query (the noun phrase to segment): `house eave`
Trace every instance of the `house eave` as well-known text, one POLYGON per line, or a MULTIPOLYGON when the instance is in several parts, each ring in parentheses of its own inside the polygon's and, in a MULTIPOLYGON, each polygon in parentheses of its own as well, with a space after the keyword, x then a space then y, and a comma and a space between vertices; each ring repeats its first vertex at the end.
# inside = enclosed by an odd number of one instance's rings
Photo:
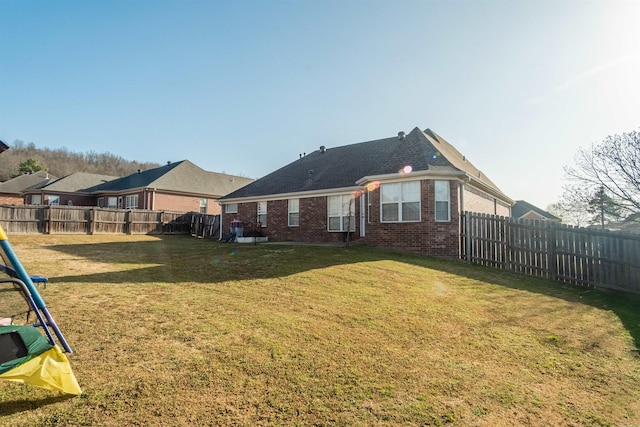
POLYGON ((330 195, 345 194, 363 190, 361 186, 353 186, 351 187, 344 187, 307 191, 292 192, 286 193, 273 194, 258 196, 254 196, 231 198, 226 198, 217 201, 221 205, 232 203, 243 203, 261 201, 268 201, 301 198, 306 198, 330 195))

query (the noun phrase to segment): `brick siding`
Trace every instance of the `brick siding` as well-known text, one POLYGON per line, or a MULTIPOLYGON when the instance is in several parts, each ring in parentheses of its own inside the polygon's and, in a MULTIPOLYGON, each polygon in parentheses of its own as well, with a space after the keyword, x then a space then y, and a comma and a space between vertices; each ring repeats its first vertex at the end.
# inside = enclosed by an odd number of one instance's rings
MULTIPOLYGON (((360 197, 367 197, 366 192, 357 197, 355 205, 356 230, 349 235, 350 240, 359 240, 372 245, 438 256, 458 257, 460 250, 459 228, 460 230, 458 197, 459 191, 459 182, 450 180, 451 207, 451 220, 447 222, 435 222, 435 204, 434 181, 424 179, 421 183, 421 221, 413 223, 380 223, 380 192, 379 188, 371 192, 371 222, 365 224, 366 237, 360 237, 360 197)), ((267 225, 260 228, 271 241, 291 241, 324 243, 329 242, 343 242, 347 233, 327 231, 327 197, 299 198, 299 227, 288 227, 288 200, 267 201, 267 225)), ((223 213, 223 234, 227 235, 232 220, 237 219, 244 223, 245 233, 256 226, 257 210, 257 202, 238 203, 238 213, 223 213)))

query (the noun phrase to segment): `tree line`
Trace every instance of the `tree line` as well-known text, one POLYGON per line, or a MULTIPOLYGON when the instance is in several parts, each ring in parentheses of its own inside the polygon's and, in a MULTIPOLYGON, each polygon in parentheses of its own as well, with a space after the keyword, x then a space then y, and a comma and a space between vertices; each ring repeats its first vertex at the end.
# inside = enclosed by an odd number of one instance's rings
POLYGON ((17 139, 13 144, 8 144, 10 148, 0 155, 0 183, 22 174, 44 170, 57 177, 63 177, 76 172, 84 172, 122 177, 135 173, 138 169, 143 170, 159 167, 158 163, 132 161, 126 160, 119 156, 108 153, 99 153, 92 151, 82 153, 72 152, 64 148, 60 149, 38 148, 32 143, 25 143, 17 139))

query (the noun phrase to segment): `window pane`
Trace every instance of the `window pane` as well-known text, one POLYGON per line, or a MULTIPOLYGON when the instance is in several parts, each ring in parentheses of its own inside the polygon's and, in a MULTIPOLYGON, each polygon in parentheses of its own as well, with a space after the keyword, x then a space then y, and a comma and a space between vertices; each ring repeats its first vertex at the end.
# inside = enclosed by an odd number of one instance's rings
POLYGON ((348 217, 343 217, 343 226, 342 231, 355 231, 355 216, 346 216, 348 217))
POLYGON ((383 184, 381 187, 381 199, 382 203, 387 203, 398 202, 400 197, 400 184, 383 184))
POLYGON ((328 199, 328 216, 332 217, 333 216, 340 216, 341 212, 341 197, 339 196, 329 196, 328 199))
POLYGON ((436 201, 436 221, 448 221, 450 220, 449 215, 449 204, 448 202, 436 201))
POLYGON ((402 203, 402 221, 420 221, 420 202, 410 202, 408 203, 402 203))
POLYGON ((342 199, 342 215, 345 215, 354 214, 355 210, 355 201, 353 197, 347 196, 343 196, 342 199))
POLYGON ((402 184, 402 202, 415 202, 420 201, 420 182, 408 182, 402 184))
POLYGON ((228 213, 237 213, 238 211, 238 207, 237 203, 233 203, 225 205, 225 212, 228 213))
POLYGON ((298 226, 299 224, 299 213, 289 213, 289 226, 298 226))
POLYGON ((393 203, 391 204, 383 204, 382 207, 382 221, 397 221, 399 220, 398 213, 398 205, 397 203, 393 203))
POLYGON ((288 211, 291 213, 300 211, 299 210, 299 199, 290 199, 288 202, 288 211))
POLYGON ((340 226, 341 218, 339 217, 329 217, 328 222, 329 231, 340 231, 340 226))
POLYGON ((435 181, 435 200, 438 201, 449 201, 449 182, 447 181, 435 181))

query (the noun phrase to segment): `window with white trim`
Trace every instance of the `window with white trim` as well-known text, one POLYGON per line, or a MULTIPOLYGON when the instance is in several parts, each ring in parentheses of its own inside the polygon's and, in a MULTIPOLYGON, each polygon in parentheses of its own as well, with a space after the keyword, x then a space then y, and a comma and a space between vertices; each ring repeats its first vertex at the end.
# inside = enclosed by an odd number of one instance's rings
POLYGON ((126 209, 137 209, 138 207, 138 195, 136 194, 134 195, 127 195, 125 201, 125 205, 126 209))
POLYGON ((411 181, 409 182, 382 184, 380 187, 381 207, 381 222, 420 222, 421 201, 420 192, 420 181, 411 181))
POLYGON ((31 204, 34 205, 41 205, 42 203, 42 195, 40 194, 35 194, 31 196, 31 204))
POLYGON ((117 208, 117 197, 107 197, 107 208, 117 208))
POLYGON ((335 232, 355 231, 356 222, 355 217, 355 199, 353 195, 337 195, 335 196, 328 196, 327 200, 328 222, 328 231, 335 232))
POLYGON ((201 200, 200 198, 199 212, 202 214, 206 214, 207 212, 208 201, 206 198, 202 198, 201 200))
POLYGON ((450 221, 450 188, 449 181, 435 181, 435 220, 441 222, 445 222, 450 221))
POLYGON ((288 226, 299 226, 299 199, 288 199, 288 226))
POLYGON ((236 203, 230 203, 225 205, 225 213, 237 213, 238 211, 238 204, 236 203))
POLYGON ((124 197, 120 196, 118 198, 118 209, 122 209, 123 207, 123 198, 124 197))
POLYGON ((101 208, 104 207, 104 197, 99 197, 101 198, 98 198, 97 206, 101 208))
POLYGON ((259 223, 260 223, 262 227, 266 227, 267 225, 267 201, 257 202, 257 219, 259 223))
POLYGON ((59 196, 57 195, 49 195, 48 198, 48 205, 59 205, 59 196))

